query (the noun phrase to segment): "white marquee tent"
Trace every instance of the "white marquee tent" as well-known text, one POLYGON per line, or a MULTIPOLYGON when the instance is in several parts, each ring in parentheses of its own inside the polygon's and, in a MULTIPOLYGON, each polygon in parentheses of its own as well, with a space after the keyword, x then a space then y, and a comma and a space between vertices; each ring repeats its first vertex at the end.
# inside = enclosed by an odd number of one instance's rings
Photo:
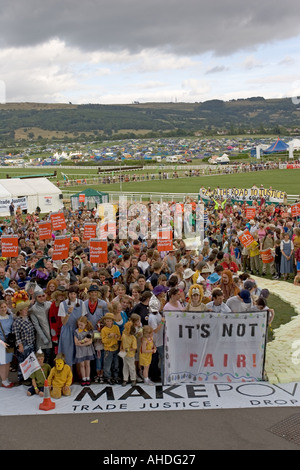
POLYGON ((45 177, 33 178, 24 179, 18 178, 0 179, 0 215, 3 216, 9 215, 9 206, 12 199, 16 208, 20 203, 22 209, 26 208, 28 213, 32 213, 39 206, 42 213, 46 213, 59 211, 63 207, 62 194, 61 190, 58 188, 45 177))

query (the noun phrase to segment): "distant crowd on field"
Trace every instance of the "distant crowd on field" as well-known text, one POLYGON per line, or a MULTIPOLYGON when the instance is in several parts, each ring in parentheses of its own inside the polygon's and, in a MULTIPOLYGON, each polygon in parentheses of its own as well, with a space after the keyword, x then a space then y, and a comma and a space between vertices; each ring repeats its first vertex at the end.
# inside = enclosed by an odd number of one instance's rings
MULTIPOLYGON (((264 200, 252 201, 256 210, 254 219, 248 220, 245 215, 246 203, 212 199, 204 203, 204 240, 200 247, 191 246, 186 239, 173 239, 173 248, 166 252, 158 251, 157 240, 142 237, 141 232, 134 238, 121 239, 118 235, 118 211, 117 213, 117 237, 108 237, 108 257, 106 263, 96 264, 90 261, 89 241, 83 238, 84 224, 88 221, 99 221, 99 209, 87 210, 83 205, 79 210, 63 209, 71 240, 68 258, 57 261, 52 260, 54 239, 64 232, 54 232, 49 240, 39 240, 38 222, 49 219, 38 210, 30 215, 15 210, 1 225, 1 233, 18 235, 18 256, 13 258, 0 257, 0 341, 5 353, 0 365, 1 387, 11 388, 14 384, 11 373, 16 373, 18 383, 28 385, 28 395, 44 393, 44 375, 61 361, 68 366, 76 380, 83 385, 102 383, 127 385, 142 382, 148 386, 164 380, 164 340, 165 316, 167 311, 233 313, 267 310, 270 325, 276 313, 268 306, 269 291, 260 287, 252 276, 270 276, 274 279, 289 280, 300 287, 300 219, 291 215, 291 206, 267 204, 264 200), (20 365, 33 351, 43 366, 43 373, 24 381, 20 365), (247 228, 254 240, 250 247, 244 248, 239 237, 247 228), (268 263, 262 263, 261 252, 270 248, 274 258, 268 263)), ((192 205, 191 226, 197 222, 196 202, 187 200, 192 205)), ((172 216, 176 206, 174 201, 169 201, 168 206, 172 216)), ((175 219, 170 216, 171 229, 175 219)), ((138 213, 131 218, 140 218, 138 213)), ((151 207, 152 201, 146 203, 151 207)))

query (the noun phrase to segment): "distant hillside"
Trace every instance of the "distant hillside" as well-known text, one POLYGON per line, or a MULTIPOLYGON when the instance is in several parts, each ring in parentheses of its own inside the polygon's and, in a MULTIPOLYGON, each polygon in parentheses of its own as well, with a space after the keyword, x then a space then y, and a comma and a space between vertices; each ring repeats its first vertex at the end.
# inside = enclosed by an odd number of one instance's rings
POLYGON ((124 105, 101 105, 95 104, 81 105, 65 104, 9 103, 0 105, 0 138, 2 142, 9 139, 65 139, 83 137, 90 134, 96 139, 124 136, 131 137, 146 135, 152 136, 165 135, 212 135, 218 132, 231 134, 254 133, 264 134, 284 132, 288 133, 299 132, 300 126, 300 108, 295 105, 290 98, 280 99, 265 99, 261 97, 234 100, 226 102, 219 100, 212 100, 201 103, 152 103, 124 105))

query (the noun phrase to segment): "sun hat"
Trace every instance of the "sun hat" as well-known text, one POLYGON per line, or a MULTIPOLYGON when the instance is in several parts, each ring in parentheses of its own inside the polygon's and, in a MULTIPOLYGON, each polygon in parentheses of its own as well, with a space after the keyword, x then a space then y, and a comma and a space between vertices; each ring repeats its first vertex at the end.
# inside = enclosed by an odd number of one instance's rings
POLYGON ((183 274, 183 278, 184 280, 188 279, 194 275, 195 274, 195 270, 194 272, 191 268, 188 268, 184 270, 183 274))
POLYGON ((214 284, 218 282, 220 279, 221 281, 221 276, 217 275, 219 274, 215 272, 211 274, 207 279, 208 283, 210 284, 214 284))
POLYGON ((113 276, 113 279, 115 279, 121 276, 121 272, 120 271, 116 271, 113 276))
POLYGON ((104 320, 108 319, 115 320, 114 314, 112 313, 107 312, 104 316, 103 318, 104 320))

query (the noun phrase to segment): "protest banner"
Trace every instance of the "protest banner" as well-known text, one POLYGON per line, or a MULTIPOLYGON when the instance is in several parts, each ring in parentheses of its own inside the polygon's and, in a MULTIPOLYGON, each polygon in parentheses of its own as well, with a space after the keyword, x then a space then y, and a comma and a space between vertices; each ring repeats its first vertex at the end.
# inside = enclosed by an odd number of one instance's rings
POLYGON ((271 249, 269 248, 270 249, 262 250, 260 252, 261 258, 263 263, 266 264, 272 263, 274 261, 274 257, 271 249))
POLYGON ((95 223, 85 223, 84 226, 83 236, 83 240, 89 240, 96 237, 96 232, 97 224, 95 223))
POLYGON ((62 260, 67 259, 69 255, 70 237, 62 236, 58 236, 60 237, 56 237, 54 243, 52 259, 55 260, 62 260))
POLYGON ((213 312, 171 312, 165 312, 166 321, 165 344, 165 384, 212 382, 242 382, 263 380, 268 318, 268 312, 266 311, 220 315, 213 312))
POLYGON ((1 237, 1 253, 2 257, 10 258, 11 257, 17 257, 18 255, 18 236, 16 235, 6 235, 1 237))
POLYGON ((26 196, 21 196, 23 197, 13 198, 0 198, 0 213, 4 212, 9 212, 9 207, 11 203, 13 203, 16 210, 19 206, 22 211, 28 209, 28 197, 26 196))
POLYGON ((66 224, 65 217, 63 212, 58 212, 54 213, 51 213, 50 216, 52 224, 52 228, 54 231, 58 230, 62 230, 66 229, 66 224))
POLYGON ((79 194, 79 202, 85 202, 85 194, 79 194))
POLYGON ((238 237, 242 244, 247 248, 251 246, 254 241, 254 240, 253 236, 250 233, 248 229, 247 229, 238 237))
POLYGON ((172 251, 173 249, 173 238, 172 231, 169 229, 160 229, 159 231, 158 229, 157 242, 157 249, 159 252, 164 251, 172 251))
POLYGON ((217 188, 213 189, 201 187, 199 191, 199 195, 203 200, 207 200, 213 197, 216 199, 220 198, 225 199, 230 199, 233 203, 233 201, 237 201, 241 202, 259 200, 263 198, 266 202, 280 204, 284 202, 285 192, 283 191, 270 188, 244 188, 246 189, 238 188, 217 188))
POLYGON ((51 239, 52 235, 52 229, 51 222, 44 221, 46 222, 39 222, 38 226, 39 228, 39 238, 40 240, 51 239))
POLYGON ((91 239, 90 240, 90 262, 93 263, 107 263, 108 259, 107 252, 107 241, 102 240, 95 238, 91 239))
POLYGON ((25 381, 26 380, 37 370, 41 368, 41 367, 34 353, 32 353, 21 363, 20 364, 20 368, 25 381))
POLYGON ((296 203, 291 206, 291 217, 299 217, 300 215, 300 203, 296 203))
POLYGON ((248 220, 250 220, 254 218, 256 214, 256 208, 251 206, 246 206, 245 211, 245 215, 248 220))

